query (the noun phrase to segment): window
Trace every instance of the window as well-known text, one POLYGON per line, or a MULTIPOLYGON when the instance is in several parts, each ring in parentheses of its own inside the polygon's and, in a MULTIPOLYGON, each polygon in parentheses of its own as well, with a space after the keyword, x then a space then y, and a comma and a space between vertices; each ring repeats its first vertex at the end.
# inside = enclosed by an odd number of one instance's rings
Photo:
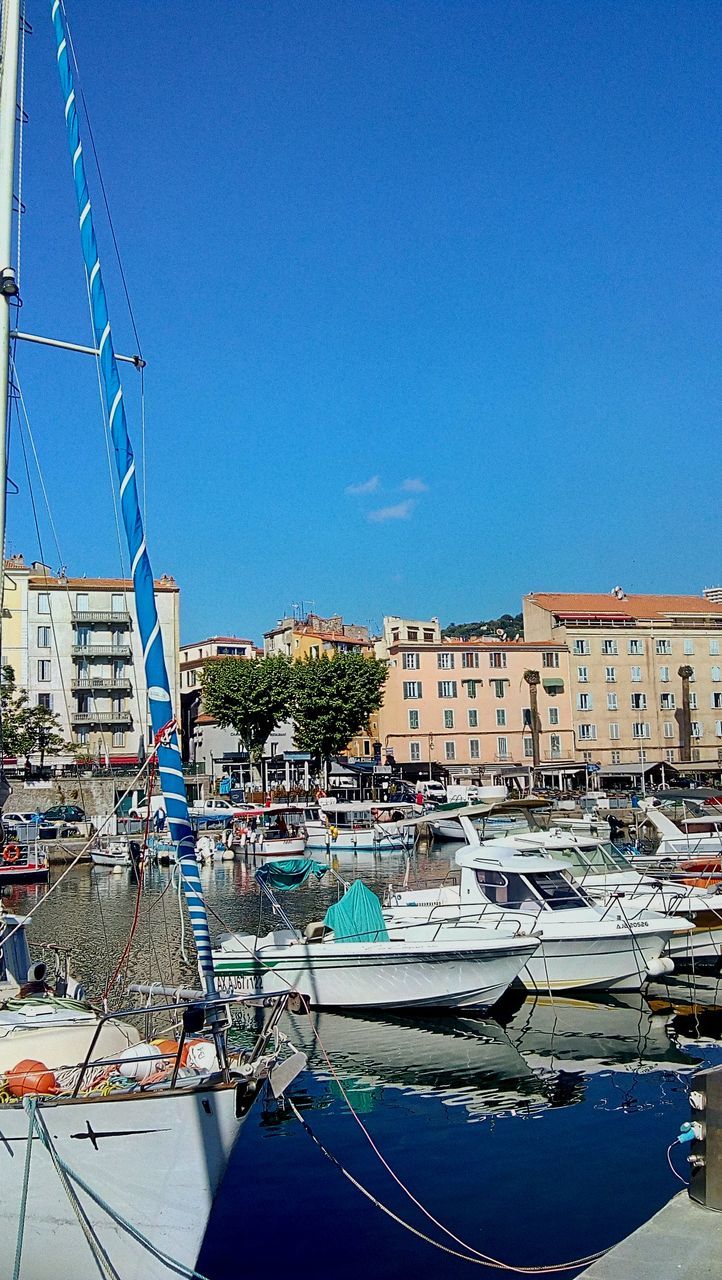
POLYGON ((559 758, 561 755, 561 739, 559 734, 551 734, 550 737, 551 750, 550 752, 551 758, 559 758))
POLYGON ((694 655, 694 641, 690 639, 685 639, 683 643, 683 652, 685 656, 690 656, 694 655))
POLYGON ((713 666, 711 669, 711 678, 713 682, 719 682, 722 674, 719 666, 713 666))
POLYGON ((555 651, 544 651, 542 655, 542 664, 544 668, 555 669, 559 669, 559 653, 555 651))
POLYGON ((628 640, 627 650, 629 655, 643 655, 643 643, 641 639, 633 638, 628 640))
POLYGON ((90 628, 86 626, 79 626, 76 630, 76 634, 75 641, 78 646, 85 647, 90 647, 91 637, 90 628))
POLYGON ((694 668, 691 668, 691 673, 689 677, 690 682, 694 682, 696 680, 696 676, 694 668))
MULTIPOLYGON (((124 642, 122 630, 115 628, 111 628, 111 646, 115 649, 123 647, 124 642)), ((312 648, 312 656, 319 657, 318 652, 313 656, 313 646, 312 648)))
POLYGON ((438 681, 438 698, 457 698, 457 681, 438 681))
POLYGON ((669 721, 664 721, 663 728, 663 735, 665 739, 670 739, 675 736, 673 723, 669 721))
MULTIPOLYGON (((112 674, 115 679, 123 678, 125 674, 125 662, 121 659, 114 659, 112 663, 112 674)), ((195 673, 193 673, 194 677, 192 683, 196 685, 195 673)), ((87 660, 85 660, 86 664, 87 667, 87 660)))
POLYGON ((722 737, 722 720, 716 720, 715 723, 715 737, 722 737))
POLYGON ((497 698, 503 698, 505 694, 505 687, 506 681, 502 679, 495 679, 490 682, 491 686, 493 687, 494 693, 497 698))
POLYGON ((124 595, 117 593, 119 594, 112 594, 111 599, 111 611, 114 613, 123 613, 125 609, 124 595))
POLYGON ((669 666, 660 666, 659 671, 659 678, 660 682, 669 682, 670 678, 670 670, 669 666))
POLYGON ((610 711, 616 711, 618 708, 618 699, 616 693, 607 693, 607 709, 610 711))
POLYGON ((403 684, 403 696, 405 700, 416 699, 420 699, 422 696, 422 684, 418 681, 405 681, 403 684))
POLYGON ((471 728, 478 728, 478 711, 475 709, 468 709, 468 726, 471 728))
POLYGON ((411 731, 420 729, 420 712, 416 709, 410 709, 408 713, 408 726, 411 731))
POLYGON ((672 651, 671 639, 656 639, 656 653, 659 655, 671 655, 672 651))
POLYGON ((589 677, 588 666, 579 666, 577 669, 577 678, 579 683, 588 683, 589 677))
POLYGON ((646 709, 647 703, 646 698, 646 694, 642 693, 634 693, 630 695, 631 708, 634 710, 642 710, 646 709))
POLYGON ((505 736, 497 737, 497 757, 502 760, 507 758, 508 754, 508 740, 505 736))
POLYGON ((418 629, 414 628, 407 628, 407 640, 410 642, 414 642, 418 641, 418 629))
POLYGON ((575 655, 588 655, 590 652, 590 642, 586 639, 574 639, 573 651, 575 655))
POLYGON ((76 739, 79 745, 87 745, 89 741, 89 729, 82 727, 76 730, 76 739))
POLYGON ((674 710, 676 705, 674 693, 666 692, 660 693, 660 706, 661 710, 674 710))
POLYGON ((480 760, 480 740, 472 737, 469 741, 470 760, 480 760))
POLYGON ((462 668, 469 669, 475 669, 479 667, 480 661, 480 657, 478 652, 468 651, 461 654, 461 662, 462 668))
POLYGON ((37 630, 37 643, 39 648, 49 648, 51 644, 51 628, 48 626, 39 626, 37 630))
POLYGON ((632 666, 630 669, 630 677, 631 681, 636 682, 641 682, 642 674, 641 667, 637 666, 632 666))
POLYGON ((413 762, 417 762, 421 760, 420 745, 419 741, 410 741, 410 760, 413 762))
POLYGON ((435 638, 435 634, 433 630, 423 630, 423 639, 425 643, 433 643, 435 638))
POLYGON ((640 739, 638 738, 647 739, 650 737, 650 727, 648 723, 644 722, 634 722, 632 726, 632 734, 633 738, 640 739))
POLYGON ((444 709, 444 725, 445 729, 454 729, 454 713, 452 709, 444 709))
POLYGON ((579 739, 584 741, 589 740, 596 740, 597 736, 597 729, 596 724, 582 723, 577 726, 577 732, 579 739))
POLYGON ((38 661, 37 667, 38 677, 38 681, 48 682, 51 678, 51 661, 43 659, 38 661))
POLYGON ((123 748, 125 744, 125 735, 123 731, 114 731, 112 737, 112 746, 115 748, 123 748))
POLYGON ((709 652, 710 656, 718 656, 720 653, 720 643, 718 639, 709 639, 709 652))
POLYGON ((53 696, 49 693, 42 693, 37 695, 37 705, 51 712, 53 708, 53 696))
POLYGON ((712 709, 722 709, 722 693, 718 692, 713 692, 710 697, 710 704, 712 709))
POLYGON ((506 716, 506 710, 502 708, 496 710, 496 721, 497 727, 505 727, 507 723, 506 716))
POLYGON ((89 598, 88 594, 83 593, 81 594, 76 594, 76 612, 89 612, 89 598))
POLYGON ((588 693, 577 693, 577 709, 583 711, 587 711, 591 710, 593 706, 592 699, 592 695, 588 693))
POLYGON ((533 758, 533 739, 524 736, 523 741, 523 752, 525 758, 533 758))
POLYGON ((616 668, 607 666, 605 669, 605 681, 608 683, 616 683, 616 668))
POLYGON ((454 741, 445 741, 445 759, 448 761, 454 761, 456 758, 456 746, 454 741))
POLYGON ((482 682, 470 679, 469 679, 461 681, 463 685, 466 685, 468 697, 471 699, 476 699, 477 686, 482 682))
POLYGON ((676 756, 675 748, 665 750, 665 758, 668 763, 674 763, 676 756))
POLYGON ((618 643, 616 639, 604 639, 602 642, 602 646, 601 651, 603 655, 618 655, 618 643))
POLYGON ((556 707, 550 707, 548 710, 548 717, 550 726, 558 726, 559 722, 559 709, 556 707))
POLYGON ((489 653, 490 668, 501 669, 506 668, 507 662, 507 656, 505 652, 501 651, 493 651, 489 653))
POLYGON ((689 704, 691 710, 697 710, 697 696, 696 692, 690 692, 689 697, 689 704))
POLYGON ((420 655, 415 652, 404 652, 402 656, 402 669, 407 670, 418 670, 420 666, 420 655))
POLYGON ((621 752, 618 750, 613 750, 611 753, 611 763, 616 764, 621 763, 621 752))
POLYGON ((619 723, 609 723, 609 736, 610 740, 619 740, 620 736, 619 723))
POLYGON ((446 652, 442 651, 437 654, 437 665, 439 669, 449 670, 454 669, 455 663, 455 657, 454 653, 446 652))
POLYGON ((50 598, 48 593, 38 593, 37 602, 37 608, 38 614, 50 614, 50 604, 49 602, 50 598))
POLYGON ((692 721, 691 727, 692 737, 695 738, 701 738, 703 735, 703 725, 699 722, 692 721))

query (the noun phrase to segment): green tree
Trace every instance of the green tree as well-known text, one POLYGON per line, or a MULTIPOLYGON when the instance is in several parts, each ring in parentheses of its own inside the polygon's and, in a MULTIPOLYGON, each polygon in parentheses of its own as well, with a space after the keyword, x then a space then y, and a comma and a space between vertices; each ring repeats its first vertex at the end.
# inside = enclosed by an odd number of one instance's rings
POLYGON ((71 751, 72 747, 63 738, 60 724, 56 716, 44 706, 30 706, 26 692, 17 689, 13 668, 6 664, 2 669, 0 688, 0 729, 2 745, 2 755, 27 756, 39 752, 41 769, 47 755, 54 755, 64 751, 71 751))
POLYGON ((214 717, 222 728, 230 728, 237 734, 253 763, 260 761, 265 743, 275 727, 290 713, 293 693, 293 687, 290 658, 279 654, 249 660, 230 657, 215 659, 204 664, 201 673, 202 705, 205 712, 214 717))
POLYGON ((353 737, 365 727, 371 714, 381 707, 383 700, 383 688, 387 672, 386 662, 355 653, 341 653, 331 657, 325 654, 317 658, 306 657, 293 665, 294 690, 293 711, 296 728, 295 739, 299 748, 312 754, 327 767, 331 757, 343 751, 353 737))

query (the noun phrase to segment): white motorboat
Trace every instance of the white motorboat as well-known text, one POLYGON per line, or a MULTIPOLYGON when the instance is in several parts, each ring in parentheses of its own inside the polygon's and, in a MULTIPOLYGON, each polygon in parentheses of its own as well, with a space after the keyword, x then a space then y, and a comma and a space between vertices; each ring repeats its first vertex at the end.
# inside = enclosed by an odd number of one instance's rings
POLYGON ((131 866, 130 841, 127 837, 115 836, 105 839, 101 838, 91 847, 90 852, 91 859, 94 865, 111 868, 115 867, 126 868, 131 866))
POLYGON ((412 846, 414 820, 407 817, 399 806, 391 806, 391 811, 398 811, 401 817, 391 820, 386 816, 390 809, 370 802, 351 802, 325 803, 314 820, 306 820, 307 841, 305 846, 309 852, 324 852, 331 857, 335 852, 370 853, 379 854, 402 851, 412 846))
POLYGON ((693 803, 677 804, 654 798, 640 803, 645 822, 654 832, 658 843, 654 853, 646 856, 648 863, 671 867, 686 860, 704 858, 722 860, 722 821, 716 812, 712 812, 705 806, 693 803))
POLYGON ((234 843, 243 851, 258 857, 283 859, 303 855, 307 842, 307 834, 305 822, 305 807, 298 805, 278 803, 246 810, 234 823, 234 843))
POLYGON ((283 925, 264 936, 232 933, 222 935, 212 956, 219 990, 258 995, 284 984, 305 996, 312 1007, 353 1009, 418 1007, 451 1008, 487 1008, 494 1005, 539 947, 539 939, 531 935, 521 936, 519 925, 508 929, 441 921, 417 923, 415 928, 387 929, 378 900, 361 881, 355 881, 322 921, 308 924, 303 934, 294 928, 274 893, 274 889, 299 888, 312 875, 321 876, 328 868, 309 859, 264 866, 256 872, 257 883, 283 925))
POLYGON ((456 854, 460 882, 433 888, 388 893, 384 913, 390 929, 415 926, 420 920, 495 923, 539 933, 542 941, 538 952, 527 962, 520 977, 534 991, 553 991, 585 988, 601 990, 638 990, 650 975, 657 976, 672 969, 672 962, 661 954, 673 934, 686 935, 692 927, 688 922, 646 912, 629 919, 620 905, 602 906, 593 902, 584 889, 574 883, 565 864, 538 853, 525 853, 501 841, 479 845, 469 824, 470 843, 456 854))
MULTIPOLYGON (((681 879, 664 879, 643 873, 610 842, 553 830, 516 835, 507 842, 522 850, 544 854, 565 863, 575 878, 594 899, 604 903, 617 901, 631 919, 650 911, 672 917, 681 916, 683 925, 689 920, 692 924, 691 931, 670 937, 666 953, 677 959, 718 961, 722 956, 722 887, 701 874, 699 884, 687 884, 681 879)), ((486 846, 493 849, 495 842, 490 841, 486 846)))

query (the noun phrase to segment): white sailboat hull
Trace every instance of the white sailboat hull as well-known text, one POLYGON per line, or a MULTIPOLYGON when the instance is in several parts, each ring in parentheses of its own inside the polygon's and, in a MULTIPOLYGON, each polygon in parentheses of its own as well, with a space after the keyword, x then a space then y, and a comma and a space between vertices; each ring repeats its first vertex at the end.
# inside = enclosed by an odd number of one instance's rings
POLYGON ((404 828, 399 824, 392 824, 390 829, 381 824, 377 824, 372 828, 362 828, 358 830, 339 830, 335 836, 327 828, 315 830, 309 825, 306 847, 307 852, 323 852, 331 856, 336 852, 366 852, 381 853, 402 851, 411 846, 412 838, 408 828, 404 828))
POLYGON ((276 992, 287 985, 307 997, 312 1007, 349 1009, 423 1007, 454 1008, 488 1008, 500 998, 538 945, 538 939, 493 938, 488 942, 477 941, 479 931, 468 930, 469 942, 464 941, 463 929, 452 929, 455 941, 422 942, 416 928, 413 941, 368 942, 364 943, 283 941, 284 935, 275 935, 280 943, 230 936, 213 955, 217 981, 222 992, 251 993, 276 992))
MULTIPOLYGON (((235 1117, 235 1087, 188 1092, 174 1091, 160 1095, 140 1094, 130 1099, 43 1103, 41 1112, 57 1153, 111 1208, 132 1224, 158 1248, 189 1269, 196 1265, 214 1197, 219 1187, 243 1120, 235 1117)), ((21 1274, 27 1280, 97 1280, 98 1270, 49 1155, 36 1134, 33 1142, 21 1274)), ((28 1134, 28 1116, 22 1107, 0 1109, 0 1171, 3 1193, 0 1199, 0 1230, 6 1262, 14 1255, 28 1134)), ((99 1238, 122 1280, 165 1280, 172 1273, 108 1217, 84 1192, 78 1196, 99 1238)))

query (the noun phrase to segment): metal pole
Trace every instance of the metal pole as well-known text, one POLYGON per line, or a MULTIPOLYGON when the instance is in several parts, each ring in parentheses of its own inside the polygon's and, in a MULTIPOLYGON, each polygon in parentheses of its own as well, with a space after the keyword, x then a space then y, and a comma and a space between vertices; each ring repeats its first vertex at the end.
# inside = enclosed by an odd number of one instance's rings
POLYGON ((4 0, 3 9, 5 39, 2 55, 0 91, 0 289, 2 293, 0 300, 0 555, 2 559, 2 571, 0 575, 0 617, 2 613, 5 574, 4 567, 6 524, 7 453, 7 438, 9 395, 10 321, 10 301, 17 293, 11 261, 11 250, 13 215, 13 190, 15 151, 15 130, 17 106, 17 78, 20 20, 20 0, 4 0))
MULTIPOLYGON (((98 357, 102 354, 98 349, 88 346, 14 330, 10 336, 15 339, 98 357)), ((134 364, 139 369, 146 367, 146 361, 137 355, 133 356, 122 355, 115 352, 116 360, 134 364)))

